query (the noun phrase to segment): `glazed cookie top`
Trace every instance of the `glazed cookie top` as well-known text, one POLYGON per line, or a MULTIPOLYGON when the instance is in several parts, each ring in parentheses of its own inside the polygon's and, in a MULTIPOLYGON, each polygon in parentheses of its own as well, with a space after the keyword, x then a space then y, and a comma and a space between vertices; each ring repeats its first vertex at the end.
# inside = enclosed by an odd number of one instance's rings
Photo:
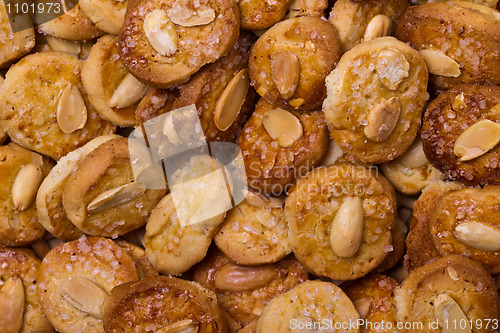
POLYGON ((161 277, 141 279, 141 281, 124 284, 113 289, 110 296, 103 305, 103 318, 106 332, 121 332, 130 331, 133 326, 133 332, 188 332, 211 333, 227 333, 226 323, 218 306, 215 294, 197 283, 172 277, 162 276, 161 277))
POLYGON ((326 90, 324 86, 324 79, 335 66, 341 55, 341 45, 335 28, 326 21, 316 17, 300 17, 290 19, 277 23, 262 35, 253 46, 250 53, 249 70, 252 83, 259 95, 265 98, 268 102, 287 109, 296 110, 317 110, 326 96, 326 90))
POLYGON ((47 156, 58 159, 94 138, 100 135, 113 133, 116 129, 113 125, 102 119, 95 111, 89 102, 80 79, 80 74, 82 62, 76 57, 62 52, 42 52, 26 56, 10 68, 8 72, 0 93, 0 115, 1 123, 13 141, 47 156))
POLYGON ((285 203, 285 216, 289 225, 289 237, 292 250, 300 262, 312 273, 336 280, 352 280, 367 274, 382 262, 392 248, 392 238, 391 231, 395 224, 396 205, 394 189, 384 177, 377 174, 376 170, 358 165, 344 163, 315 169, 297 181, 290 191, 285 203))
POLYGON ((425 113, 421 136, 425 153, 431 163, 449 177, 467 185, 500 184, 500 148, 497 144, 500 139, 500 87, 472 85, 459 85, 441 94, 428 105, 425 113))
POLYGON ((326 120, 329 125, 332 137, 343 150, 367 163, 383 163, 394 159, 404 153, 414 140, 421 122, 421 114, 425 102, 428 76, 426 66, 421 56, 414 49, 392 37, 382 37, 359 45, 344 54, 336 68, 326 79, 328 96, 323 105, 326 120))
POLYGON ((211 63, 229 52, 237 40, 239 33, 239 13, 237 5, 233 0, 200 0, 196 8, 193 2, 186 0, 137 0, 130 1, 124 23, 120 33, 119 41, 122 60, 129 71, 145 83, 158 87, 167 88, 184 83, 205 64, 211 63))

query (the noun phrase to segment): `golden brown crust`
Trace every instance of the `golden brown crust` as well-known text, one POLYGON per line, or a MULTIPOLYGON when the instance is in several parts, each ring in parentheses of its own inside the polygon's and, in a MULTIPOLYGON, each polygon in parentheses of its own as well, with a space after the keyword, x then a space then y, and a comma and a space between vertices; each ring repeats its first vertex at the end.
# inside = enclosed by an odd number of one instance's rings
POLYGON ((265 29, 270 27, 281 20, 286 14, 288 7, 292 0, 266 0, 262 1, 242 0, 237 2, 241 17, 241 28, 247 30, 256 30, 265 29))
POLYGON ((153 267, 149 260, 146 256, 144 249, 127 241, 120 239, 115 240, 116 245, 117 244, 125 250, 129 255, 135 263, 139 278, 150 278, 155 277, 159 275, 158 271, 153 267))
POLYGON ((110 34, 118 35, 121 27, 123 24, 128 3, 127 0, 120 1, 108 0, 83 0, 78 3, 86 16, 100 29, 110 34))
POLYGON ((179 92, 178 88, 165 89, 151 88, 138 104, 135 115, 136 121, 136 126, 139 126, 144 123, 160 115, 173 110, 172 106, 175 101, 179 96, 179 92))
POLYGON ((391 231, 392 237, 392 248, 389 247, 388 250, 391 250, 387 255, 384 260, 374 271, 374 273, 382 273, 392 268, 398 264, 403 257, 406 249, 405 245, 405 241, 407 233, 407 227, 405 223, 398 218, 397 217, 395 225, 391 231))

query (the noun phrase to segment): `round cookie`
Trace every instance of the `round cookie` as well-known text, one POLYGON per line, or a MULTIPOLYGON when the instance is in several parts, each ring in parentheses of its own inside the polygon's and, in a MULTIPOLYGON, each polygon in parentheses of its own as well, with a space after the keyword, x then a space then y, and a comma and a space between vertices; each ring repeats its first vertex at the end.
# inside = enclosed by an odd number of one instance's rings
POLYGON ((398 192, 409 195, 414 195, 419 194, 422 190, 424 188, 432 182, 445 179, 445 175, 432 166, 425 155, 420 137, 417 137, 415 141, 404 154, 392 161, 380 165, 380 167, 385 176, 392 184, 398 192))
POLYGON ((2 303, 2 319, 0 319, 0 330, 3 332, 11 332, 11 330, 22 333, 36 332, 45 333, 55 332, 52 326, 43 313, 40 303, 37 296, 36 288, 38 281, 38 270, 40 265, 40 261, 31 250, 23 248, 14 248, 0 247, 0 295, 3 299, 13 297, 12 303, 2 303))
POLYGON ((311 170, 320 163, 326 153, 328 146, 328 129, 321 111, 302 113, 295 111, 286 111, 269 103, 262 97, 257 104, 255 110, 243 129, 238 139, 238 143, 244 159, 249 187, 258 190, 262 193, 277 195, 283 193, 301 176, 311 170))
POLYGON ((288 8, 287 14, 284 18, 289 18, 307 16, 312 16, 321 18, 325 16, 325 12, 329 5, 328 0, 292 0, 288 8))
POLYGON ((246 199, 228 212, 225 219, 214 238, 215 243, 220 250, 232 260, 238 264, 245 265, 257 265, 277 262, 283 258, 291 252, 290 246, 288 240, 288 227, 285 221, 283 207, 284 201, 277 198, 267 198, 254 193, 248 193, 246 199))
POLYGON ((441 94, 428 105, 426 110, 421 134, 425 154, 431 163, 448 177, 467 185, 500 184, 500 146, 495 146, 493 141, 500 138, 500 87, 472 85, 459 85, 441 94), (492 128, 491 132, 484 132, 489 128, 483 126, 488 126, 492 128))
POLYGON ((91 106, 85 93, 80 78, 81 62, 77 57, 61 52, 42 52, 26 56, 10 68, 0 91, 0 115, 1 125, 7 132, 14 142, 57 160, 71 151, 100 135, 109 134, 115 132, 115 127, 100 117, 91 106))
POLYGON ((329 15, 329 21, 334 25, 338 32, 342 45, 343 51, 346 52, 359 43, 375 39, 375 38, 390 35, 395 31, 395 23, 401 17, 408 7, 408 0, 385 0, 367 1, 345 0, 337 0, 334 5, 329 15))
POLYGON ((335 28, 327 22, 317 17, 300 17, 279 22, 265 32, 252 47, 250 54, 249 67, 250 79, 258 94, 264 98, 270 103, 289 110, 305 110, 310 111, 318 109, 326 96, 326 90, 324 84, 325 77, 332 71, 341 55, 341 45, 335 28))
POLYGON ((429 230, 435 247, 440 255, 457 254, 466 256, 480 263, 492 273, 500 273, 500 186, 487 186, 482 189, 478 188, 468 188, 447 193, 439 199, 433 212, 429 217, 429 230))
POLYGON ((448 319, 448 329, 455 328, 457 332, 467 332, 466 328, 471 322, 474 326, 472 332, 485 333, 494 333, 493 325, 486 325, 487 320, 493 323, 498 317, 499 305, 499 299, 494 280, 491 276, 479 263, 464 257, 456 255, 451 255, 439 259, 416 269, 409 274, 400 287, 396 289, 395 295, 398 312, 398 321, 403 322, 410 322, 414 325, 404 326, 400 331, 401 333, 418 332, 434 333, 447 331, 440 326, 446 326, 445 320, 448 319), (459 325, 463 325, 461 330, 459 325))
POLYGON ((301 263, 313 274, 335 280, 352 280, 365 275, 377 267, 388 254, 387 249, 392 245, 392 230, 395 224, 396 212, 395 192, 389 182, 374 169, 352 164, 335 164, 330 166, 315 169, 297 181, 290 191, 285 203, 285 216, 289 226, 289 238, 293 253, 301 263))
POLYGON ((283 19, 292 0, 266 0, 262 1, 242 0, 237 2, 241 17, 240 18, 241 28, 247 30, 259 30, 268 28, 272 26, 283 19))
POLYGON ((122 60, 128 70, 144 83, 163 88, 172 87, 186 82, 190 76, 199 70, 203 65, 211 63, 228 53, 235 43, 239 34, 239 15, 237 4, 232 0, 202 0, 197 3, 198 7, 194 8, 194 3, 188 0, 138 0, 130 3, 127 10, 124 25, 121 30, 119 38, 119 43, 122 60))
POLYGON ((198 283, 171 277, 162 276, 160 277, 144 279, 140 281, 124 284, 113 289, 110 296, 103 305, 103 314, 106 333, 130 331, 132 327, 138 332, 184 332, 217 333, 227 332, 227 327, 221 311, 218 306, 215 294, 211 291, 202 287, 198 283))
POLYGON ((78 4, 85 15, 101 30, 111 34, 118 35, 122 26, 123 25, 128 4, 127 0, 120 1, 108 0, 80 0, 78 4))
POLYGON ((293 288, 308 279, 308 274, 296 259, 290 256, 274 264, 254 266, 244 266, 236 264, 216 249, 212 249, 201 263, 194 268, 193 280, 198 282, 216 291, 219 305, 235 320, 244 326, 248 325, 260 316, 266 304, 278 295, 283 293, 293 288))
POLYGON ((0 192, 0 245, 7 246, 19 246, 26 245, 42 237, 45 232, 37 217, 37 212, 34 204, 36 195, 41 182, 47 175, 54 164, 50 159, 20 146, 14 143, 0 146, 0 177, 1 181, 0 192))
POLYGON ((431 83, 440 88, 450 88, 454 85, 462 83, 481 84, 491 84, 495 85, 500 83, 500 16, 497 10, 465 1, 449 1, 442 3, 430 3, 419 6, 412 6, 399 20, 396 31, 396 37, 400 40, 408 43, 425 57, 429 70, 431 83))
POLYGON ((147 189, 134 179, 130 158, 127 138, 119 137, 107 141, 100 145, 85 157, 81 159, 67 180, 62 195, 62 202, 68 218, 75 226, 83 232, 90 235, 116 238, 145 224, 151 211, 166 193, 164 189, 147 189))
POLYGON ((405 253, 405 241, 408 229, 405 223, 398 217, 394 226, 391 233, 392 237, 392 244, 384 248, 384 251, 388 253, 384 260, 373 272, 376 273, 382 273, 387 271, 397 265, 398 263, 403 257, 405 253))
POLYGON ((425 102, 428 76, 425 64, 421 56, 414 49, 392 37, 381 37, 374 40, 359 44, 344 54, 336 68, 326 79, 328 96, 323 105, 326 120, 330 128, 332 137, 344 152, 351 154, 366 163, 383 163, 394 159, 403 154, 414 141, 421 122, 421 114, 425 102))
POLYGON ((128 72, 120 59, 118 46, 116 43, 116 37, 112 35, 105 35, 98 40, 94 45, 91 50, 88 57, 83 64, 81 76, 82 82, 92 105, 103 118, 119 126, 131 126, 135 125, 135 113, 138 103, 147 92, 148 87, 140 82, 128 72))
POLYGON ((117 245, 111 240, 99 237, 82 237, 76 240, 59 245, 50 251, 44 258, 40 267, 37 286, 38 295, 45 314, 56 330, 62 333, 85 332, 104 332, 101 309, 102 304, 108 296, 112 289, 118 285, 138 279, 135 263, 122 248, 117 245))
POLYGON ((332 329, 333 325, 339 324, 343 332, 356 333, 360 331, 356 324, 360 318, 352 302, 341 289, 332 283, 320 281, 306 281, 293 289, 275 298, 267 305, 257 323, 257 332, 262 333, 267 332, 286 333, 305 329, 312 330, 319 326, 330 323, 331 327, 326 327, 326 329, 332 329))

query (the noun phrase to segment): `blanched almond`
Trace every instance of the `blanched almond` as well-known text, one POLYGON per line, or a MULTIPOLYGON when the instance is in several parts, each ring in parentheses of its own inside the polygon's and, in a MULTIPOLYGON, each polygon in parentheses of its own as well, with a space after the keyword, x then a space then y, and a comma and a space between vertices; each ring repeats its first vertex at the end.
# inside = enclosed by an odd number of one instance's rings
POLYGON ((265 286, 277 277, 277 272, 274 265, 248 266, 242 266, 234 264, 227 264, 219 271, 214 280, 214 286, 219 290, 223 291, 238 292, 256 289, 265 286))
POLYGON ((177 49, 177 34, 175 26, 170 20, 165 11, 161 10, 154 10, 146 15, 143 25, 144 31, 150 45, 160 54, 167 57, 176 53, 177 49))
POLYGON ((88 205, 86 210, 90 213, 97 213, 106 209, 107 209, 122 205, 135 199, 136 198, 141 196, 145 193, 146 189, 138 186, 136 182, 132 182, 104 191, 97 196, 88 205))
POLYGON ((381 51, 378 56, 376 66, 377 73, 383 85, 390 90, 396 90, 399 86, 403 80, 409 76, 409 72, 410 66, 403 53, 396 49, 392 48, 388 48, 381 51))
POLYGON ((382 142, 386 140, 395 128, 400 115, 401 110, 398 97, 393 97, 388 100, 383 98, 373 106, 369 113, 367 118, 368 124, 364 129, 364 133, 367 138, 375 142, 382 142))
POLYGON ((486 251, 500 251, 500 229, 495 227, 478 222, 463 222, 456 226, 454 233, 455 237, 462 243, 468 246, 479 250, 486 251))
POLYGON ((87 121, 87 108, 78 87, 68 84, 62 92, 60 96, 57 108, 57 122, 61 130, 65 133, 71 133, 84 127, 87 121))
POLYGON ((20 332, 23 325, 23 318, 25 307, 25 296, 23 283, 18 277, 12 277, 7 279, 0 289, 0 332, 5 333, 16 333, 20 332))
POLYGON ((461 73, 460 67, 458 63, 443 52, 439 50, 423 49, 418 51, 422 57, 426 64, 429 74, 439 75, 447 77, 460 77, 461 73))
POLYGON ((438 324, 442 329, 441 333, 471 333, 471 329, 469 321, 467 317, 463 311, 453 298, 445 294, 440 294, 435 298, 434 303, 434 307, 435 315, 438 320, 438 324))
POLYGON ((222 131, 226 131, 233 123, 237 117, 244 102, 249 88, 250 82, 247 69, 242 69, 230 81, 219 98, 216 105, 214 115, 214 121, 217 128, 222 131))
POLYGON ((13 203, 16 209, 20 211, 23 211, 27 209, 32 205, 35 200, 38 189, 43 179, 43 175, 41 170, 39 166, 35 164, 28 164, 23 166, 17 175, 12 188, 12 197, 13 203))
POLYGON ((190 319, 186 319, 184 320, 178 321, 168 325, 156 331, 155 333, 194 333, 198 332, 199 328, 199 324, 190 319))
POLYGON ((87 313, 96 318, 101 319, 101 306, 108 295, 101 287, 84 277, 75 276, 63 281, 59 286, 63 297, 63 298, 70 304, 79 310, 87 313))
POLYGON ((51 49, 51 50, 56 51, 63 52, 76 55, 79 55, 81 51, 81 42, 79 41, 75 41, 67 40, 50 36, 46 36, 47 42, 51 49))
POLYGON ((195 6, 189 3, 185 0, 177 0, 174 4, 171 9, 168 10, 168 15, 172 22, 179 26, 188 27, 199 26, 206 25, 214 21, 215 17, 215 10, 210 7, 205 5, 201 5, 195 6))
POLYGON ((360 197, 346 197, 337 212, 330 228, 330 245, 335 255, 344 258, 349 258, 354 256, 357 252, 361 244, 364 226, 364 217, 363 202, 360 197))
POLYGON ((495 147, 500 141, 500 124, 494 122, 490 120, 482 120, 467 128, 457 139, 454 146, 454 154, 462 161, 468 161, 483 155, 495 147))
POLYGON ((370 311, 373 300, 372 298, 364 297, 363 298, 355 299, 353 303, 357 311, 362 319, 365 319, 369 312, 370 311))
POLYGON ((296 91, 299 82, 300 74, 300 64, 297 55, 292 52, 287 50, 274 52, 270 57, 271 59, 272 79, 282 97, 286 100, 290 99, 296 91))
POLYGON ((303 127, 299 119, 291 113, 282 109, 279 108, 270 110, 263 119, 263 125, 270 137, 283 147, 288 147, 294 144, 297 140, 301 138, 303 134, 303 127))
POLYGON ((406 152, 397 159, 398 162, 404 166, 415 169, 430 164, 425 154, 423 149, 422 140, 418 137, 415 141, 406 152))
POLYGON ((368 24, 365 31, 363 39, 364 42, 370 41, 379 37, 387 36, 390 34, 392 27, 392 22, 391 18, 385 15, 380 14, 373 17, 368 24))
POLYGON ((123 79, 114 92, 111 98, 109 103, 110 107, 125 108, 133 105, 140 101, 140 99, 148 92, 148 87, 136 79, 132 74, 128 73, 123 79))

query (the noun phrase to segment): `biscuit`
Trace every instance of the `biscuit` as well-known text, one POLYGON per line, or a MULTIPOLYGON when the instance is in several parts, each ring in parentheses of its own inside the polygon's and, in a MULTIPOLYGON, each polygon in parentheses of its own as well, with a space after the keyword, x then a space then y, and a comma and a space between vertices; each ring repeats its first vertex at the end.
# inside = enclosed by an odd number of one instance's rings
POLYGON ((153 278, 159 275, 158 271, 153 267, 146 255, 144 249, 127 241, 120 239, 116 239, 115 243, 125 250, 135 263, 138 275, 140 279, 147 278, 153 278))
POLYGON ((421 135, 425 154, 431 163, 448 177, 467 185, 500 184, 500 146, 486 147, 482 141, 487 140, 494 140, 498 137, 494 132, 487 134, 479 134, 479 139, 471 139, 475 142, 463 141, 466 137, 468 129, 486 122, 486 125, 500 124, 500 88, 491 86, 467 85, 460 85, 438 95, 427 107, 425 112, 421 135), (476 155, 466 156, 475 149, 480 150, 476 155))
POLYGON ((289 238, 293 253, 305 268, 315 275, 336 280, 352 280, 367 274, 378 266, 392 249, 392 230, 395 224, 396 212, 395 192, 389 182, 374 169, 352 164, 335 164, 330 166, 315 169, 297 181, 290 191, 285 203, 285 216, 289 226, 289 238), (349 221, 349 225, 344 225, 349 221))
POLYGON ((81 62, 77 57, 61 52, 43 52, 26 56, 8 70, 5 81, 0 92, 0 115, 1 125, 7 132, 14 142, 47 156, 58 159, 96 137, 101 135, 114 133, 115 127, 97 114, 90 104, 80 79, 81 62))
POLYGON ((173 277, 161 276, 154 278, 148 278, 140 281, 124 284, 113 289, 109 298, 107 298, 103 306, 103 318, 106 332, 129 332, 133 326, 133 331, 142 332, 188 332, 211 333, 224 333, 228 330, 221 311, 218 306, 216 297, 214 293, 195 282, 183 280, 173 277))
POLYGON ((84 61, 87 58, 91 48, 95 42, 95 40, 87 41, 78 41, 68 40, 51 36, 37 35, 37 42, 36 46, 42 48, 40 52, 50 51, 63 52, 71 54, 77 56, 84 61))
POLYGON ((336 68, 326 79, 328 95, 323 105, 323 110, 333 138, 343 151, 353 155, 365 163, 383 163, 394 159, 403 154, 414 141, 421 122, 421 115, 425 102, 428 76, 425 64, 421 56, 414 49, 392 37, 381 37, 374 40, 359 44, 343 55, 336 68))
POLYGON ((35 198, 41 182, 47 175, 54 164, 50 159, 20 146, 14 143, 0 146, 0 177, 1 181, 0 192, 0 245, 7 246, 19 246, 26 245, 42 237, 45 232, 45 230, 39 222, 35 205, 35 198))
POLYGON ((287 14, 284 18, 289 18, 305 16, 313 16, 321 18, 325 16, 325 12, 329 5, 328 0, 292 0, 288 8, 287 14))
POLYGON ((136 111, 135 115, 136 121, 136 126, 139 126, 144 123, 160 115, 173 110, 172 106, 175 101, 179 96, 179 90, 176 88, 167 89, 151 88, 141 100, 138 105, 136 111))
POLYGON ((405 241, 408 229, 405 223, 398 217, 395 224, 391 232, 392 238, 392 244, 386 248, 384 248, 384 251, 388 251, 387 255, 380 265, 372 272, 377 273, 382 273, 396 266, 403 257, 405 253, 405 241))
POLYGON ((262 1, 242 0, 238 2, 238 7, 240 12, 241 28, 247 30, 259 30, 268 28, 272 26, 283 19, 292 0, 268 0, 262 1))
POLYGON ((263 193, 277 195, 285 192, 301 176, 319 164, 325 155, 328 145, 328 130, 321 111, 302 113, 295 111, 289 112, 273 105, 261 98, 257 104, 255 110, 243 129, 237 141, 242 153, 246 169, 246 176, 250 187, 263 193))
POLYGON ((202 0, 195 9, 193 3, 187 0, 136 0, 129 3, 124 24, 119 35, 119 43, 122 60, 128 70, 140 80, 155 87, 168 88, 184 83, 204 65, 215 61, 229 52, 236 42, 239 34, 239 13, 237 5, 233 0, 202 0), (159 22, 165 22, 160 28, 159 22))
POLYGON ((76 240, 59 245, 50 251, 44 258, 40 267, 37 286, 37 292, 45 314, 56 330, 62 333, 85 332, 104 332, 101 309, 102 304, 108 296, 112 289, 118 285, 138 279, 135 263, 122 248, 117 245, 111 240, 99 237, 82 237, 76 240))
POLYGON ((2 303, 2 319, 0 319, 0 330, 3 332, 16 332, 27 333, 32 332, 49 333, 54 332, 52 326, 43 313, 40 303, 37 296, 36 288, 39 281, 38 276, 38 270, 40 266, 40 261, 31 250, 24 248, 16 248, 0 247, 0 276, 2 283, 0 287, 0 295, 9 297, 6 293, 7 283, 10 284, 10 297, 14 297, 14 301, 10 303, 2 303))
POLYGON ((430 77, 430 82, 439 88, 450 88, 454 85, 463 83, 496 85, 500 83, 500 19, 496 10, 485 6, 477 5, 473 9, 467 8, 475 4, 465 1, 451 1, 443 3, 430 3, 419 6, 413 6, 402 16, 397 25, 396 37, 422 53, 422 49, 427 54, 430 77))
POLYGON ((111 34, 118 35, 124 22, 126 10, 127 10, 128 0, 121 1, 105 0, 82 0, 78 2, 78 4, 85 15, 101 30, 111 34))

